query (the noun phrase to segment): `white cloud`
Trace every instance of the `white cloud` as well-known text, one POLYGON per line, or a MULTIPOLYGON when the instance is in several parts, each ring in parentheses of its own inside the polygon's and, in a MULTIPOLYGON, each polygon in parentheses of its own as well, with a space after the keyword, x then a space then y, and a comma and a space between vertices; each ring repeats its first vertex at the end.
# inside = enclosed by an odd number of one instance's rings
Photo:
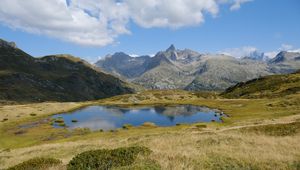
POLYGON ((282 44, 280 48, 278 50, 282 51, 286 51, 294 49, 293 48, 293 46, 289 44, 282 44))
POLYGON ((127 26, 130 20, 142 27, 148 28, 155 27, 178 28, 188 26, 198 25, 204 22, 206 13, 215 16, 218 14, 220 5, 225 3, 232 4, 231 9, 238 9, 242 3, 248 2, 250 0, 68 0, 69 4, 64 0, 1 0, 0 11, 0 22, 10 27, 32 33, 45 35, 66 41, 82 45, 95 46, 103 46, 114 43, 118 36, 124 34, 130 34, 130 30, 127 26))
POLYGON ((253 0, 235 0, 235 2, 231 5, 230 9, 231 11, 240 9, 241 5, 244 3, 250 2, 253 0))
POLYGON ((131 12, 131 18, 139 25, 143 27, 149 28, 154 27, 161 27, 180 28, 178 27, 197 25, 204 22, 204 12, 211 13, 209 14, 216 15, 218 12, 218 4, 216 0, 156 0, 126 0, 127 3, 131 12))
POLYGON ((249 46, 245 46, 245 47, 238 48, 234 48, 226 49, 220 52, 219 53, 231 56, 238 58, 242 58, 243 57, 248 56, 252 53, 258 50, 256 47, 249 46))

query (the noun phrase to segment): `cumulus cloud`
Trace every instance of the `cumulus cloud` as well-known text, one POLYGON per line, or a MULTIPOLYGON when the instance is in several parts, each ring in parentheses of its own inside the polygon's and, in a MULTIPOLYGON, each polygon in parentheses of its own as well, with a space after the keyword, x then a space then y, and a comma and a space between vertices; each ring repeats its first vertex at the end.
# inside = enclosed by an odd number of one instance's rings
POLYGON ((257 51, 259 50, 255 47, 250 46, 247 46, 239 48, 234 48, 226 49, 220 52, 219 53, 231 56, 238 58, 242 58, 243 57, 248 56, 252 53, 257 51))
POLYGON ((98 46, 104 46, 113 43, 119 35, 126 34, 131 34, 127 24, 131 21, 144 28, 161 27, 177 29, 181 27, 198 25, 204 22, 205 18, 205 14, 209 14, 213 16, 217 15, 219 11, 219 6, 226 3, 232 5, 230 9, 233 10, 240 8, 241 4, 250 0, 50 0, 45 1, 39 0, 1 0, 0 11, 0 22, 12 28, 21 30, 32 33, 45 35, 81 45, 98 46))
POLYGON ((177 28, 185 26, 190 26, 199 24, 204 21, 204 12, 211 13, 209 14, 216 15, 218 12, 218 4, 216 0, 165 0, 126 0, 127 3, 131 12, 131 18, 139 25, 143 27, 149 28, 154 27, 166 27, 177 28))

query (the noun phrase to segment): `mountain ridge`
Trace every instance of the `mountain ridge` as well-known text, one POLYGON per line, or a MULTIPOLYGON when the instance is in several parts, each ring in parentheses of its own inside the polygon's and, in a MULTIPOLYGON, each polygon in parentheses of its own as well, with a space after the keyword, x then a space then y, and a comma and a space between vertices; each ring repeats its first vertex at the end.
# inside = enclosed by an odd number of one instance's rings
MULTIPOLYGON (((126 70, 118 70, 119 64, 109 64, 104 67, 101 63, 106 63, 105 59, 100 60, 94 65, 112 74, 118 75, 129 81, 143 86, 149 89, 170 89, 201 90, 223 90, 237 83, 268 75, 290 73, 300 68, 300 60, 289 52, 283 53, 285 60, 273 62, 273 59, 269 59, 265 57, 264 53, 255 52, 248 57, 236 58, 222 54, 203 54, 189 49, 179 50, 173 44, 165 50, 157 52, 154 57, 149 57, 140 62, 138 67, 132 67, 132 68, 136 74, 129 77, 127 75, 126 70), (115 70, 113 72, 109 70, 111 69, 115 70), (108 66, 110 69, 106 69, 108 66)), ((129 60, 139 60, 139 57, 131 57, 124 53, 122 53, 128 57, 122 61, 122 67, 126 67, 129 60)), ((279 58, 280 54, 279 54, 274 58, 279 58)), ((111 56, 117 55, 116 53, 111 56)))

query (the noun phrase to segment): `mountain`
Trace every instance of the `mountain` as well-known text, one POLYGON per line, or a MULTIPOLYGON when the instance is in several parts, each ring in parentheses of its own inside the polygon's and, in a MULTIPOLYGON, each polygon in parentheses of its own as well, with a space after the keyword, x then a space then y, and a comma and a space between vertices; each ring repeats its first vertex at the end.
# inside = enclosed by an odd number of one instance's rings
POLYGON ((106 71, 114 74, 120 77, 127 78, 129 79, 135 77, 139 76, 146 71, 146 67, 144 63, 151 58, 148 56, 132 57, 122 52, 121 52, 111 55, 107 55, 104 60, 100 60, 95 64, 99 67, 106 71))
POLYGON ((24 102, 47 101, 76 101, 93 100, 121 94, 135 92, 131 85, 111 75, 103 73, 99 69, 80 59, 69 55, 52 55, 39 58, 35 58, 17 48, 14 43, 9 43, 0 39, 0 100, 4 100, 24 102))
POLYGON ((240 59, 220 54, 202 54, 189 49, 179 50, 172 44, 170 47, 163 51, 158 52, 154 57, 145 56, 139 57, 132 57, 124 53, 115 53, 114 55, 106 57, 96 63, 96 66, 108 72, 126 79, 132 82, 143 86, 149 89, 175 89, 198 90, 223 90, 237 83, 268 75, 277 74, 284 74, 293 72, 298 69, 300 69, 299 53, 285 52, 281 52, 273 59, 269 59, 262 53, 256 51, 247 56, 240 59))
POLYGON ((227 56, 216 56, 214 57, 210 56, 206 56, 201 60, 202 64, 198 67, 199 69, 195 74, 195 79, 184 89, 190 90, 194 90, 194 91, 199 89, 204 90, 221 90, 225 89, 230 86, 245 80, 250 80, 257 77, 264 76, 269 74, 269 70, 267 64, 259 61, 251 60, 239 60, 233 57, 227 56))
POLYGON ((268 61, 268 64, 271 65, 272 72, 277 73, 289 73, 293 72, 298 69, 300 69, 300 53, 296 52, 292 52, 282 51, 276 55, 275 58, 272 59, 268 61))
POLYGON ((272 75, 255 79, 246 82, 242 82, 235 85, 225 90, 226 91, 222 93, 222 96, 229 98, 271 98, 285 96, 287 95, 300 93, 300 70, 294 73, 279 75, 272 75))
POLYGON ((269 59, 270 58, 263 53, 258 51, 254 51, 252 52, 248 55, 242 58, 243 59, 247 59, 261 61, 268 61, 269 59))

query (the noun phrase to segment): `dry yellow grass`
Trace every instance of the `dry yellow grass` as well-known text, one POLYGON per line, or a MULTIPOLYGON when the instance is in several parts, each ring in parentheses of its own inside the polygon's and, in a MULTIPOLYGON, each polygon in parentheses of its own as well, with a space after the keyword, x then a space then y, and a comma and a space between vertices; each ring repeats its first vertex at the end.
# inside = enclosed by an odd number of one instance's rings
POLYGON ((245 134, 235 131, 225 131, 218 133, 206 133, 185 130, 176 132, 155 134, 141 134, 129 135, 128 137, 120 136, 117 133, 109 138, 96 137, 88 140, 79 140, 75 142, 63 142, 52 144, 48 144, 16 149, 9 151, 1 151, 1 169, 21 162, 37 156, 48 156, 61 159, 65 165, 75 155, 87 150, 103 148, 114 148, 124 146, 136 145, 136 144, 149 147, 153 152, 150 157, 161 165, 162 169, 210 169, 217 168, 232 169, 236 168, 263 169, 296 169, 296 163, 299 167, 300 146, 299 143, 300 139, 300 135, 293 136, 277 137, 263 135, 245 134))
POLYGON ((161 165, 162 169, 300 169, 300 133, 284 136, 269 136, 265 134, 259 134, 238 130, 242 128, 263 126, 272 124, 278 126, 300 120, 300 106, 296 104, 300 98, 299 94, 287 96, 283 98, 267 99, 226 99, 220 98, 214 94, 185 92, 186 91, 149 91, 138 94, 124 95, 98 101, 83 103, 44 103, 24 105, 0 106, 0 119, 7 117, 8 121, 0 122, 0 170, 37 156, 48 156, 61 159, 65 165, 54 169, 64 169, 69 160, 77 154, 87 150, 103 148, 114 148, 123 146, 140 145, 149 147, 153 152, 150 157, 161 165), (194 125, 184 125, 173 127, 148 127, 132 128, 115 132, 98 132, 75 135, 64 129, 54 129, 48 124, 30 128, 22 135, 13 134, 18 130, 18 125, 31 122, 55 113, 63 112, 90 104, 119 105, 130 107, 137 105, 160 104, 188 104, 201 105, 220 109, 230 116, 223 124, 215 123, 207 123, 207 128, 200 128, 194 125), (49 137, 55 137, 51 140, 43 140, 49 137), (29 115, 32 113, 36 114, 36 116, 29 115))

